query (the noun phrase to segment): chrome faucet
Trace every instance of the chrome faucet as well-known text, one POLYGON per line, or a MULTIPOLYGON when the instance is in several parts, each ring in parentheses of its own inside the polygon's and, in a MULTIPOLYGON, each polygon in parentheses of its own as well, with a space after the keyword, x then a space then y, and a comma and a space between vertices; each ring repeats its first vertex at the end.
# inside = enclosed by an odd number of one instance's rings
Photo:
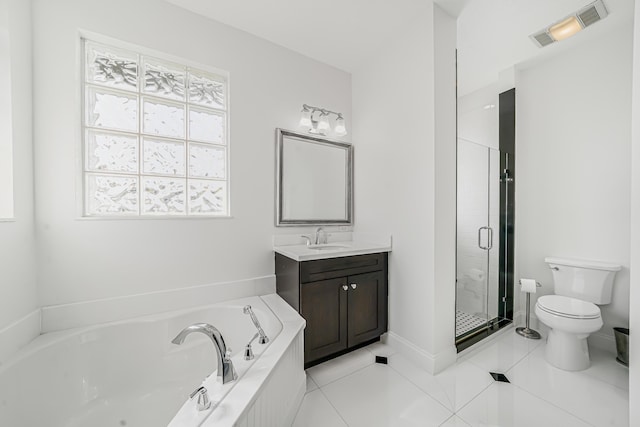
POLYGON ((323 228, 324 227, 318 227, 315 232, 315 244, 322 244, 327 242, 327 235, 323 228), (323 237, 325 238, 321 238, 321 235, 325 236, 323 237))
POLYGON ((254 359, 254 353, 252 349, 252 345, 254 340, 260 336, 257 332, 250 341, 245 347, 244 356, 244 360, 249 361, 254 359))
POLYGON ((202 411, 210 409, 211 403, 207 390, 205 387, 202 386, 190 394, 190 399, 192 400, 197 399, 196 406, 198 411, 202 411))
POLYGON ((227 348, 222 335, 218 329, 211 325, 206 323, 197 323, 184 328, 171 342, 178 345, 182 344, 187 336, 192 333, 197 332, 202 333, 209 337, 213 343, 217 354, 217 377, 221 379, 223 384, 230 382, 237 379, 237 375, 230 357, 231 350, 227 348))
MULTIPOLYGON (((265 344, 269 342, 269 339, 264 331, 261 326, 259 322, 252 309, 251 305, 246 305, 243 309, 243 313, 249 315, 254 325, 257 328, 260 339, 259 340, 259 344, 265 344)), ((252 338, 249 347, 253 340, 252 338)), ((254 335, 254 339, 256 338, 254 335)))

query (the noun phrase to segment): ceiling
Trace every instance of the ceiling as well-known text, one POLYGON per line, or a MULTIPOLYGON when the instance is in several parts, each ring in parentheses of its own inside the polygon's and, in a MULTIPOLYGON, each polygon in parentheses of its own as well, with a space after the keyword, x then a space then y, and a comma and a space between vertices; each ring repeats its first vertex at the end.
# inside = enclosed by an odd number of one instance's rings
POLYGON ((423 0, 324 0, 322 2, 307 0, 167 0, 168 2, 245 31, 345 71, 352 72, 365 60, 375 54, 376 50, 405 25, 408 19, 415 15, 417 10, 424 9, 427 3, 423 0))
POLYGON ((519 64, 530 64, 553 55, 557 55, 580 44, 587 43, 605 33, 633 22, 633 2, 629 0, 603 0, 609 12, 608 17, 570 38, 540 49, 529 39, 529 35, 550 25, 589 4, 594 0, 469 0, 459 15, 458 20, 458 89, 460 96, 469 93, 497 81, 499 72, 519 64))
MULTIPOLYGON (((413 19, 430 4, 424 0, 325 0, 321 2, 306 0, 165 0, 171 3, 255 35, 348 72, 353 72, 413 19)), ((464 94, 486 86, 496 81, 499 72, 517 64, 554 54, 586 42, 606 32, 632 22, 633 16, 633 2, 629 0, 604 0, 611 15, 568 40, 540 49, 531 42, 529 35, 563 18, 588 4, 593 0, 435 0, 448 14, 458 17, 458 49, 459 93, 464 94)))

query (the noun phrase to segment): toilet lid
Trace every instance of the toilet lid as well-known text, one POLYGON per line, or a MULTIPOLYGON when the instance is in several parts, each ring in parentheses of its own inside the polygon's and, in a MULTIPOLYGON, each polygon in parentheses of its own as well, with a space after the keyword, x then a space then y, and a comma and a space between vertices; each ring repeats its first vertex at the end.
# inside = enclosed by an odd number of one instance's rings
POLYGON ((594 319, 600 317, 600 309, 593 303, 569 297, 557 295, 546 295, 538 298, 537 304, 540 309, 554 315, 570 318, 583 319, 594 319))

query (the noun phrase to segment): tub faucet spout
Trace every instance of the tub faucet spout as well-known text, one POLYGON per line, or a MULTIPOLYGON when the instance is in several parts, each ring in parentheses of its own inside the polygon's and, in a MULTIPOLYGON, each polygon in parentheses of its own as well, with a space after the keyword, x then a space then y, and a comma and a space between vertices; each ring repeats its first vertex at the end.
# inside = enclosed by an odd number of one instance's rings
POLYGON ((223 384, 233 381, 237 379, 237 374, 230 356, 231 350, 227 348, 223 337, 219 330, 212 325, 205 323, 197 323, 184 328, 171 342, 178 345, 182 344, 187 336, 194 332, 202 333, 209 337, 213 343, 217 354, 217 377, 221 379, 223 384))

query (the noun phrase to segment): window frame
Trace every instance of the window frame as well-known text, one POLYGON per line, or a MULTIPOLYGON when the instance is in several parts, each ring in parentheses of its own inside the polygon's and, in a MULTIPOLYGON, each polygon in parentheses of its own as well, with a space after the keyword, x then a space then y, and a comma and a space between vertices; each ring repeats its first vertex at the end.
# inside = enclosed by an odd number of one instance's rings
POLYGON ((78 89, 80 126, 77 127, 80 141, 78 154, 79 178, 76 188, 77 198, 78 219, 87 220, 139 220, 192 219, 226 219, 231 218, 231 142, 230 121, 231 91, 230 72, 176 56, 80 29, 77 36, 79 64, 78 89), (155 60, 165 63, 173 64, 185 69, 185 82, 188 90, 188 77, 190 73, 212 75, 223 79, 225 96, 224 108, 210 107, 190 102, 187 92, 183 101, 177 101, 170 98, 149 94, 144 91, 144 65, 147 59, 155 60), (123 50, 135 55, 138 68, 137 85, 137 91, 129 91, 99 84, 91 83, 87 77, 88 67, 87 45, 92 43, 116 50, 123 50), (88 161, 89 134, 92 130, 134 136, 138 139, 137 156, 137 172, 120 172, 91 170, 88 161), (87 119, 90 88, 132 95, 137 97, 137 132, 130 132, 90 126, 87 119), (137 212, 111 213, 89 213, 89 177, 92 175, 135 177, 138 183, 137 200, 137 212), (146 139, 181 141, 184 145, 185 164, 185 175, 166 175, 143 172, 144 138, 146 139), (144 179, 153 177, 182 179, 185 184, 184 193, 184 213, 157 212, 144 212, 144 179), (184 137, 175 138, 143 132, 145 97, 167 104, 178 103, 184 108, 184 137), (189 213, 189 184, 191 180, 203 180, 221 183, 225 192, 226 210, 219 213, 189 213), (224 178, 198 177, 189 175, 189 154, 191 144, 201 145, 205 144, 214 147, 224 147, 224 178), (204 142, 198 139, 190 139, 189 130, 189 113, 192 107, 196 110, 203 108, 210 112, 224 115, 224 134, 222 143, 204 142))

